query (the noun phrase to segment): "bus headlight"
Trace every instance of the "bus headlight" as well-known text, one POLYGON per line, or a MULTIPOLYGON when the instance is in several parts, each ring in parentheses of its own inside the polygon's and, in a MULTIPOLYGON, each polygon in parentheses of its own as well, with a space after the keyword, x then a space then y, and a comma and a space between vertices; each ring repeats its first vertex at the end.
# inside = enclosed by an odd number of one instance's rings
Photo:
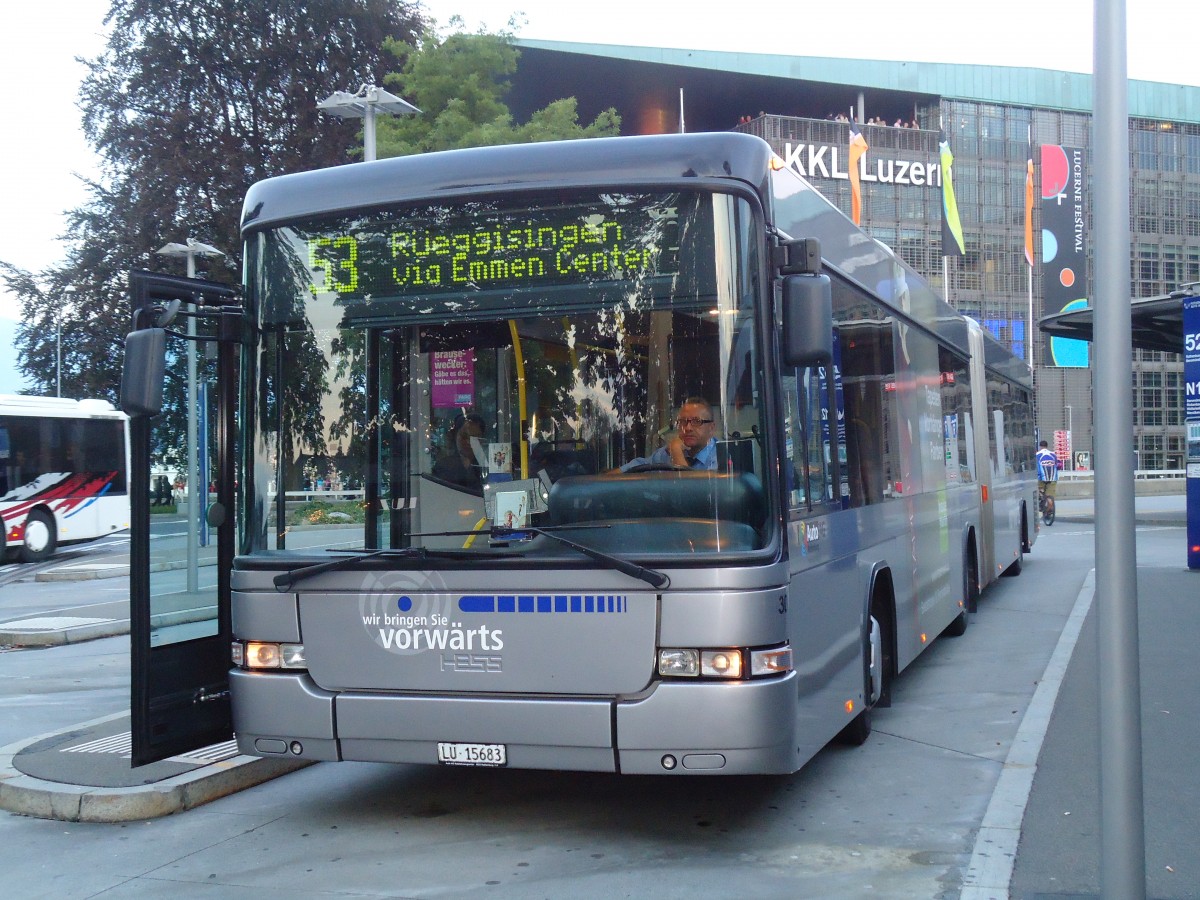
POLYGON ((750 678, 764 678, 785 674, 793 670, 791 645, 783 644, 769 647, 753 649, 737 648, 659 648, 657 659, 657 673, 664 678, 707 678, 727 680, 742 680, 750 678))
POLYGON ((700 674, 699 651, 692 649, 660 649, 658 655, 658 675, 665 677, 694 677, 700 674))
POLYGON ((264 669, 304 670, 307 666, 303 644, 248 641, 234 641, 232 648, 232 661, 235 666, 251 670, 264 669))
POLYGON ((701 674, 708 677, 731 678, 742 678, 742 651, 737 649, 729 650, 706 650, 701 652, 701 674))

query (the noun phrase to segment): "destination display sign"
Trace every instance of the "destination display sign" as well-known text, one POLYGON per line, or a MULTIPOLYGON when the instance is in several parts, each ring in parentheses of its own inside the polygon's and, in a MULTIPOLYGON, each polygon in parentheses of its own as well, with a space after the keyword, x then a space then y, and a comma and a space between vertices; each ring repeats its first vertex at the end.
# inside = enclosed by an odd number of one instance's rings
POLYGON ((628 280, 679 273, 681 234, 698 226, 704 207, 693 197, 618 197, 609 195, 594 202, 513 209, 482 202, 454 208, 438 207, 398 211, 340 223, 321 230, 298 229, 311 279, 308 288, 315 295, 325 294, 384 297, 410 293, 423 294, 628 280))

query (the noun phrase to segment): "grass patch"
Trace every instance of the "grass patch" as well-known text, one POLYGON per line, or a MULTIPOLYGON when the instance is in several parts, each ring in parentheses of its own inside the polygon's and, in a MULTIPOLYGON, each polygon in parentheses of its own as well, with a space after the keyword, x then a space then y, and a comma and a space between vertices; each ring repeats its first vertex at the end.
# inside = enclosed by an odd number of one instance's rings
POLYGON ((352 501, 327 502, 323 501, 310 501, 288 510, 287 521, 290 526, 307 525, 364 523, 365 519, 365 511, 361 502, 352 501))

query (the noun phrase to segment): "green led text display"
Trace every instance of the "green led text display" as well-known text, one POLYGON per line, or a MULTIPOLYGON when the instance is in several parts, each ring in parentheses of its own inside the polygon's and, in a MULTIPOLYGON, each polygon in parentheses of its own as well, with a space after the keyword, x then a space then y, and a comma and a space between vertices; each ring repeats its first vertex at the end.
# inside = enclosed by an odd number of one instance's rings
POLYGON ((312 293, 366 297, 388 295, 627 280, 678 272, 679 208, 673 205, 616 203, 610 208, 596 208, 603 204, 508 211, 484 208, 440 210, 441 215, 388 216, 389 222, 378 217, 316 232, 308 229, 299 232, 303 237, 312 293))

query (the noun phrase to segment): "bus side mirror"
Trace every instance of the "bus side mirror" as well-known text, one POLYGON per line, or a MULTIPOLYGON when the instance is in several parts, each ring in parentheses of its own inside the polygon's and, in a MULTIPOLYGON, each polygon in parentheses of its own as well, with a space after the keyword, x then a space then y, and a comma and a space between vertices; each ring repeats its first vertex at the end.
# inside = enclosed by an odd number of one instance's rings
POLYGON ((129 416, 156 416, 162 410, 165 369, 166 330, 162 328, 148 328, 129 333, 126 338, 121 386, 120 407, 129 416))
POLYGON ((832 359, 832 291, 829 277, 822 274, 785 275, 782 294, 783 342, 784 363, 791 368, 815 365, 832 359))

